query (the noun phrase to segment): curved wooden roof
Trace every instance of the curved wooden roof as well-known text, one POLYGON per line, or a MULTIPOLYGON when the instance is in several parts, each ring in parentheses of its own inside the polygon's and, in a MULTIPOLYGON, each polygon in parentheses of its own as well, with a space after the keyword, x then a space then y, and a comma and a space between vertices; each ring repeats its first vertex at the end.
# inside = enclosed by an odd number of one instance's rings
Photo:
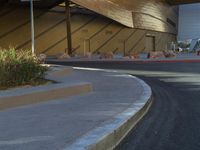
POLYGON ((200 2, 200 0, 71 0, 71 1, 96 12, 114 20, 126 26, 131 27, 153 30, 172 33, 177 33, 178 13, 178 8, 176 5, 180 4, 191 3, 200 2))
POLYGON ((157 31, 173 33, 177 34, 177 28, 176 24, 177 24, 178 11, 176 6, 171 6, 165 1, 167 0, 71 0, 71 1, 96 12, 114 20, 128 27, 145 29, 157 31))
MULTIPOLYGON (((69 0, 91 10, 114 20, 128 27, 134 28, 138 28, 151 30, 172 33, 177 33, 178 11, 178 7, 173 5, 188 3, 200 2, 200 0, 69 0)), ((37 2, 33 4, 40 6, 50 7, 64 1, 65 0, 42 0, 37 2)), ((21 0, 11 0, 14 2, 18 2, 21 0)), ((6 1, 7 0, 0 0, 0 4, 2 1, 2 3, 6 1)))

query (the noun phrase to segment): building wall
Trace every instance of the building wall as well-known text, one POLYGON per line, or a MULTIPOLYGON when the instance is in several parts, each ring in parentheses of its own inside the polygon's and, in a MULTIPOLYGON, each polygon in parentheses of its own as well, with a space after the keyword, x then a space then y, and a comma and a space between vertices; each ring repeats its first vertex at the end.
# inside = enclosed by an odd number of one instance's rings
POLYGON ((178 39, 180 40, 184 40, 191 39, 200 38, 200 8, 200 4, 189 4, 185 5, 181 5, 180 7, 179 18, 179 26, 178 39))
MULTIPOLYGON (((176 37, 174 34, 141 29, 131 28, 127 27, 107 18, 100 15, 90 15, 73 13, 71 18, 72 24, 72 30, 73 48, 76 49, 75 53, 79 54, 83 54, 87 52, 96 53, 101 53, 107 51, 111 51, 115 53, 125 53, 127 54, 131 52, 139 53, 142 52, 148 52, 149 50, 146 43, 146 38, 150 36, 155 38, 155 50, 167 50, 167 44, 172 41, 175 41, 176 37)), ((67 47, 65 13, 57 12, 55 10, 51 10, 46 12, 39 10, 35 10, 35 31, 36 53, 45 53, 49 55, 57 55, 64 52, 67 47)), ((7 48, 12 45, 18 49, 30 49, 31 45, 31 40, 29 16, 29 10, 24 8, 24 9, 19 8, 14 9, 10 9, 6 8, 8 13, 4 14, 3 12, 1 16, 1 11, 4 12, 2 9, 0 12, 0 47, 7 48)))

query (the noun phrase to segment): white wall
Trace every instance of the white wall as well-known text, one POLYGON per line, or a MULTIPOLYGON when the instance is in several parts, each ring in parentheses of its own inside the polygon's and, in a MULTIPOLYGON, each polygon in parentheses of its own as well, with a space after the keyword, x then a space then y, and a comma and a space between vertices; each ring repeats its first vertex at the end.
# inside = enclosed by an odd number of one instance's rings
POLYGON ((184 40, 191 39, 200 38, 200 3, 196 3, 198 4, 194 4, 180 5, 179 10, 179 24, 178 39, 180 40, 184 40))

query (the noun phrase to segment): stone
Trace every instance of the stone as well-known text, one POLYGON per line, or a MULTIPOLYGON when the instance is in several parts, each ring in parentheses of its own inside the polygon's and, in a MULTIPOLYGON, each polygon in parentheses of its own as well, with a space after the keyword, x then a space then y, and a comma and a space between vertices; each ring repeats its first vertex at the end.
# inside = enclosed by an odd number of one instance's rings
POLYGON ((139 54, 135 52, 131 52, 131 54, 130 52, 128 56, 129 58, 130 59, 139 59, 140 58, 139 54))
POLYGON ((167 51, 163 52, 163 53, 166 58, 175 58, 176 57, 176 53, 172 51, 167 51))
POLYGON ((62 53, 61 55, 60 53, 57 57, 57 59, 69 59, 71 57, 66 53, 62 53))
POLYGON ((39 62, 44 63, 47 57, 46 54, 40 54, 38 57, 39 62))
POLYGON ((91 52, 87 52, 84 56, 86 58, 92 58, 92 53, 91 52))
POLYGON ((113 52, 103 52, 102 54, 101 52, 100 59, 113 59, 114 55, 113 56, 113 52))
POLYGON ((161 51, 158 51, 154 52, 149 52, 148 56, 146 57, 152 59, 165 58, 165 56, 163 52, 161 51))

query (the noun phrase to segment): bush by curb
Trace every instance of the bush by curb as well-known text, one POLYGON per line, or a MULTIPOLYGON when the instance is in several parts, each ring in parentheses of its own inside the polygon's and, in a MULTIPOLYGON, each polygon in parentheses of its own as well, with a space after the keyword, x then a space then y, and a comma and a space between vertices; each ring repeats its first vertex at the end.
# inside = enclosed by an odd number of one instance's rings
POLYGON ((48 69, 45 67, 40 65, 39 61, 38 61, 37 57, 33 56, 30 50, 15 50, 14 48, 10 48, 8 49, 0 49, 0 88, 5 88, 19 86, 29 84, 31 84, 44 77, 45 71, 48 69))

